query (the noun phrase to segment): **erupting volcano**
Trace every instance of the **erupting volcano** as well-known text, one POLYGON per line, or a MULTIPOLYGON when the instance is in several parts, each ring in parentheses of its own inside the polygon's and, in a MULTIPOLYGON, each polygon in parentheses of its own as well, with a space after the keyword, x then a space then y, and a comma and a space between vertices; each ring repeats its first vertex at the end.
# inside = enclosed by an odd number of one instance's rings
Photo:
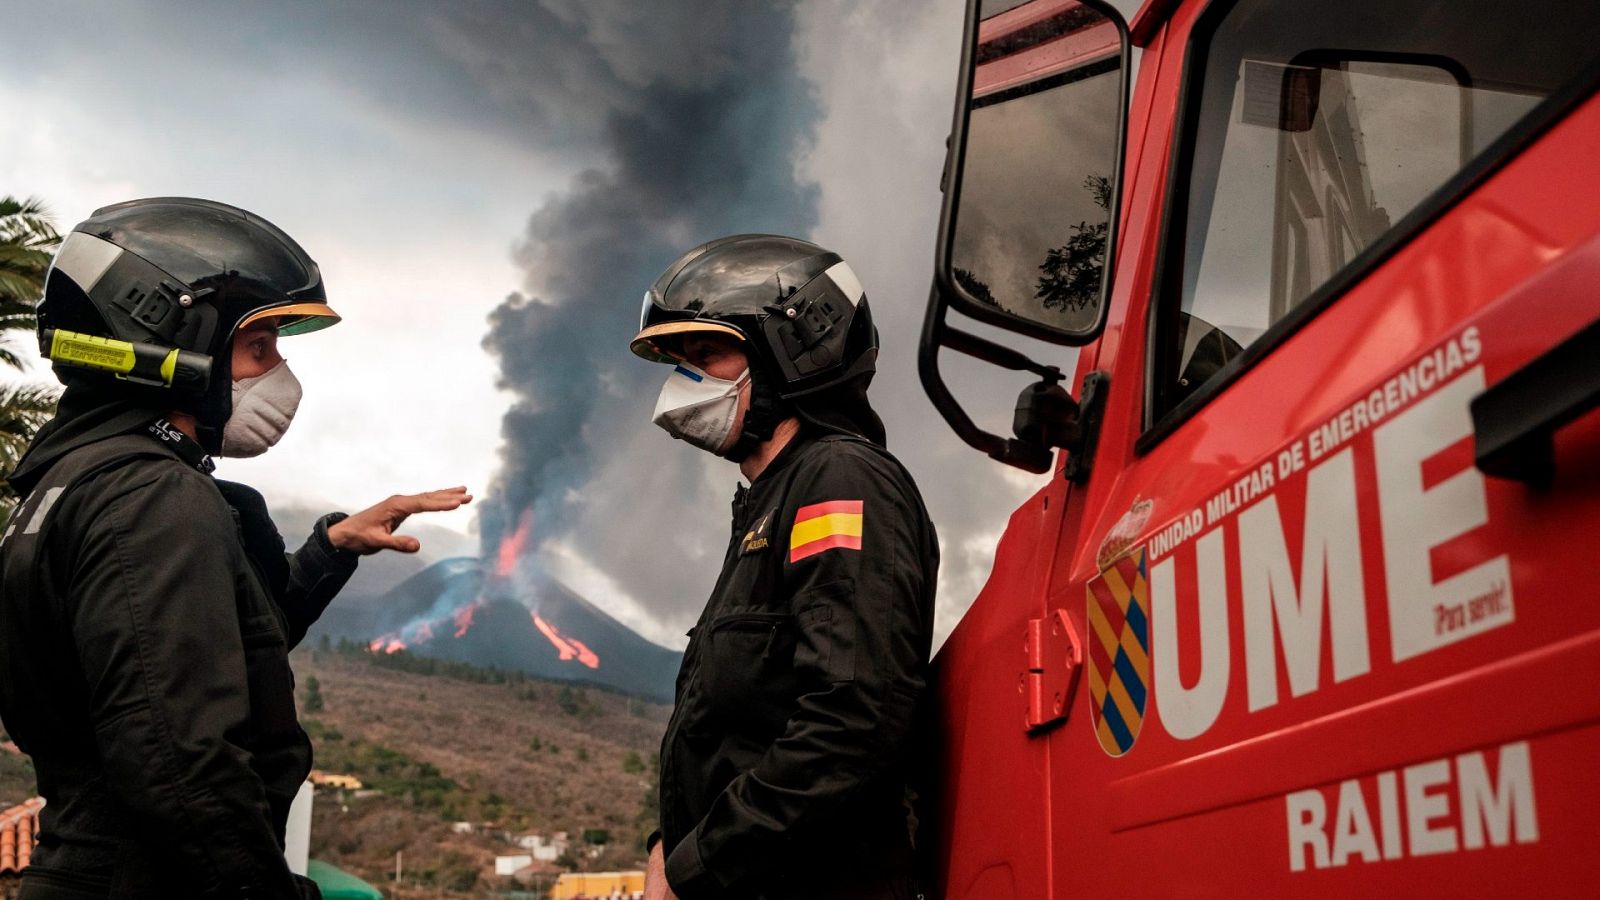
POLYGON ((363 628, 370 651, 388 653, 404 652, 524 672, 540 677, 594 682, 657 700, 670 701, 681 654, 651 643, 556 581, 538 572, 527 552, 532 536, 532 513, 523 513, 515 530, 503 537, 490 560, 459 558, 440 561, 395 587, 376 606, 370 626, 352 622, 345 627, 363 628))

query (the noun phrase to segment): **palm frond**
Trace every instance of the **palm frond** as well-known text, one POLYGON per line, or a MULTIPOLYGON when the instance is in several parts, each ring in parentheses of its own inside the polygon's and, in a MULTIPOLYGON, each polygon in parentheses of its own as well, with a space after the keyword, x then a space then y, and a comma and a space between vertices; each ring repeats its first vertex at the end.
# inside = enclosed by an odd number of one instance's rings
POLYGON ((39 384, 0 385, 0 474, 9 476, 36 433, 53 416, 60 393, 56 387, 39 384))
POLYGON ((19 242, 8 242, 0 241, 0 265, 10 269, 19 270, 38 267, 41 262, 47 267, 52 257, 52 250, 41 247, 32 247, 19 242))
POLYGON ((24 312, 10 313, 0 311, 0 332, 23 330, 31 330, 37 327, 37 313, 30 309, 24 312))
POLYGON ((54 414, 56 404, 60 396, 60 388, 50 384, 30 382, 26 383, 0 384, 0 430, 4 430, 5 424, 18 418, 41 416, 47 419, 54 414))
POLYGON ((34 250, 48 250, 60 243, 61 236, 52 223, 49 213, 41 201, 34 197, 21 201, 9 195, 0 198, 0 244, 34 250))
MULTIPOLYGON (((17 199, 14 195, 0 196, 0 332, 31 330, 37 326, 36 307, 42 296, 54 248, 60 244, 61 237, 51 222, 48 210, 38 198, 17 199)), ((21 367, 20 358, 9 349, 0 348, 0 366, 21 367)))
POLYGON ((13 195, 0 196, 0 217, 7 217, 20 214, 27 215, 42 215, 45 211, 41 200, 35 197, 19 200, 13 195))
POLYGON ((38 301, 43 292, 44 271, 37 274, 11 271, 0 268, 0 296, 7 300, 28 303, 30 306, 38 301))
POLYGON ((32 248, 51 248, 61 240, 51 220, 50 213, 41 200, 30 197, 23 201, 8 195, 0 198, 0 243, 19 245, 32 248))

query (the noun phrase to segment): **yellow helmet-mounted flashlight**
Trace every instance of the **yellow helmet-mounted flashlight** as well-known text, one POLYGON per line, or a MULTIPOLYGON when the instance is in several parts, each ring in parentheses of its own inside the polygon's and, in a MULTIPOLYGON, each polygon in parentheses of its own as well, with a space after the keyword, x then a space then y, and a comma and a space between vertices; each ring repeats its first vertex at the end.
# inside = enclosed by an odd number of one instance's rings
POLYGON ((212 360, 204 354, 152 344, 138 343, 58 329, 47 329, 40 335, 45 355, 53 362, 76 367, 112 373, 120 379, 147 385, 203 391, 209 382, 212 360))

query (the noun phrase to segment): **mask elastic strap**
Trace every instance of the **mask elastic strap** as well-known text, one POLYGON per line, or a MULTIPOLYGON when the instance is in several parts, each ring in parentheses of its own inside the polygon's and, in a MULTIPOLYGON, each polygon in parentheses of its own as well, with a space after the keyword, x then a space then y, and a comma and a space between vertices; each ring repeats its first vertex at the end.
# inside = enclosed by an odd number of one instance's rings
POLYGON ((756 376, 753 366, 748 376, 751 381, 751 402, 745 416, 740 436, 729 450, 722 455, 729 460, 739 462, 746 458, 760 445, 772 437, 776 427, 788 414, 787 405, 779 398, 775 389, 769 387, 770 379, 756 376))

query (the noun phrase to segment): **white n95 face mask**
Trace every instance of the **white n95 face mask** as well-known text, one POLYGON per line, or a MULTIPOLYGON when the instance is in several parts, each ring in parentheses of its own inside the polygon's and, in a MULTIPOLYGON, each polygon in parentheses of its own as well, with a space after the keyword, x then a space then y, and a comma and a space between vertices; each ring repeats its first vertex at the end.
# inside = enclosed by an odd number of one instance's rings
POLYGON ((278 442, 287 430, 302 398, 302 386, 284 360, 263 374, 235 381, 232 386, 232 413, 224 425, 221 456, 232 458, 246 458, 261 455, 278 442))
POLYGON ((734 381, 716 378, 687 363, 679 363, 668 377, 658 398, 653 421, 673 436, 720 456, 733 442, 733 428, 737 417, 739 393, 751 376, 748 368, 734 381))

